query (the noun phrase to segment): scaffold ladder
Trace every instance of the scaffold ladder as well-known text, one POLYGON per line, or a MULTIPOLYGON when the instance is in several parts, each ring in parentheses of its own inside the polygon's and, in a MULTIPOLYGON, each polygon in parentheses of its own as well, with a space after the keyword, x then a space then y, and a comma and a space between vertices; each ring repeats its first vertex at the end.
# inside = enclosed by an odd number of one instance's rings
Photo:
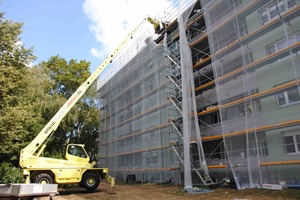
POLYGON ((181 138, 183 137, 182 132, 183 125, 182 122, 181 122, 178 120, 169 120, 170 123, 176 131, 181 138))
MULTIPOLYGON (((179 136, 176 143, 171 143, 171 147, 175 153, 182 164, 184 165, 184 147, 182 142, 183 138, 182 105, 182 97, 181 78, 180 55, 174 54, 166 47, 166 53, 165 60, 167 70, 166 71, 166 76, 170 82, 169 90, 167 92, 167 97, 171 103, 168 108, 168 112, 169 122, 171 127, 170 129, 170 133, 175 131, 179 136)), ((211 179, 207 170, 207 166, 205 166, 205 162, 201 164, 199 160, 199 168, 196 168, 192 162, 190 163, 192 172, 195 172, 199 178, 202 184, 206 186, 214 184, 214 183, 211 179)))
MULTIPOLYGON (((204 185, 206 186, 215 184, 210 177, 205 169, 206 168, 196 168, 193 163, 190 163, 192 171, 196 172, 196 173, 204 185)), ((176 144, 172 144, 172 148, 182 164, 184 165, 184 153, 183 144, 179 142, 174 143, 176 144)))

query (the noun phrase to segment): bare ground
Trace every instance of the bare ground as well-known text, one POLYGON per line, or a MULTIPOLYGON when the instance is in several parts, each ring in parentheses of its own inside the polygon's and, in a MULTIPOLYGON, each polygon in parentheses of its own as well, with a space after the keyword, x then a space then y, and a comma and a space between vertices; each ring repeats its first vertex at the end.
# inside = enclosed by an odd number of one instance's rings
POLYGON ((179 186, 156 184, 137 184, 129 185, 120 183, 116 185, 113 192, 108 183, 103 181, 100 185, 99 188, 92 192, 88 192, 84 189, 78 187, 72 186, 74 187, 59 188, 59 194, 53 197, 54 200, 81 200, 85 199, 94 200, 98 199, 105 200, 176 200, 199 200, 203 199, 216 200, 222 199, 227 200, 239 200, 243 199, 252 200, 256 199, 263 200, 280 200, 287 199, 291 200, 295 199, 300 199, 300 190, 294 190, 290 189, 280 190, 254 189, 237 190, 232 188, 228 188, 220 187, 210 188, 210 192, 206 193, 198 194, 194 194, 183 192, 183 186, 179 186))

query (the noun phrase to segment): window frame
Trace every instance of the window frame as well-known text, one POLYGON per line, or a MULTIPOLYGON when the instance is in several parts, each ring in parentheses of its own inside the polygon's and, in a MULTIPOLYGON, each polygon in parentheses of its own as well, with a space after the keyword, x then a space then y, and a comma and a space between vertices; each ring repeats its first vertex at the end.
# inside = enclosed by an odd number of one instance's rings
POLYGON ((211 124, 216 124, 221 122, 221 116, 219 111, 217 112, 216 112, 210 115, 211 120, 211 124))
POLYGON ((74 145, 70 145, 68 148, 68 154, 72 156, 75 156, 81 158, 88 158, 88 156, 85 151, 83 147, 82 146, 74 145))
POLYGON ((300 154, 300 139, 298 142, 297 140, 297 136, 300 136, 300 129, 296 129, 288 131, 283 131, 282 134, 282 143, 284 151, 285 154, 290 155, 296 154, 300 154), (287 145, 291 145, 292 144, 294 145, 295 152, 287 152, 287 145), (286 144, 284 138, 289 137, 291 137, 292 135, 293 141, 294 142, 290 144, 286 144))
POLYGON ((300 38, 300 32, 294 34, 291 36, 287 38, 289 39, 285 38, 280 40, 275 42, 276 43, 271 44, 266 47, 267 51, 267 55, 271 55, 294 44, 300 41, 299 39, 299 41, 298 41, 297 37, 299 37, 300 40, 300 38), (279 45, 284 42, 286 42, 285 46, 281 48, 279 48, 279 45), (275 47, 275 51, 271 53, 270 53, 269 49, 273 47, 274 49, 275 47))
POLYGON ((153 141, 154 141, 158 138, 157 135, 158 134, 157 131, 153 131, 148 133, 145 135, 145 138, 146 142, 153 141))
POLYGON ((262 26, 270 22, 276 18, 280 16, 279 15, 284 13, 290 10, 296 6, 296 4, 295 0, 279 0, 281 1, 277 2, 277 7, 275 3, 269 5, 260 11, 259 14, 260 21, 262 26), (264 13, 266 13, 267 19, 266 21, 263 20, 263 16, 261 15, 264 13), (271 14, 271 10, 272 12, 275 8, 276 16, 275 14, 272 18, 271 14), (279 9, 279 14, 278 12, 279 9), (278 11, 277 9, 278 7, 278 11), (292 2, 294 3, 291 3, 292 2))
POLYGON ((245 103, 244 103, 240 105, 240 113, 242 116, 246 116, 257 113, 261 111, 260 102, 258 101, 253 101, 245 103))
POLYGON ((158 102, 157 95, 155 94, 149 97, 148 98, 148 109, 150 109, 155 108, 158 102))
POLYGON ((145 155, 145 159, 146 165, 151 166, 157 166, 159 163, 159 156, 157 152, 147 152, 145 155))
POLYGON ((152 78, 148 80, 147 83, 147 92, 149 92, 155 88, 155 78, 152 78))
POLYGON ((280 108, 282 108, 293 105, 300 103, 300 89, 296 84, 296 87, 295 88, 293 87, 286 90, 282 92, 278 93, 276 93, 277 106, 280 108), (292 89, 296 89, 297 90, 298 88, 299 92, 299 100, 294 102, 290 102, 290 98, 288 94, 288 91, 291 91, 292 89), (279 94, 282 94, 283 92, 284 96, 285 104, 280 105, 279 94))

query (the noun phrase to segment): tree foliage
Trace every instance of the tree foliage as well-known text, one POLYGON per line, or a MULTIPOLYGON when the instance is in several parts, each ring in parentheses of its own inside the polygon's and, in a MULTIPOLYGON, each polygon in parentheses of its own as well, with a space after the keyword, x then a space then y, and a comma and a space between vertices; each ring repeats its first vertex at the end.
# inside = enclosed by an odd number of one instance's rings
MULTIPOLYGON (((94 147, 97 145, 95 141, 98 136, 98 111, 95 103, 96 93, 96 89, 92 86, 69 112, 65 117, 58 128, 55 133, 55 137, 52 138, 51 143, 47 149, 50 156, 56 157, 60 154, 62 157, 64 148, 67 143, 83 143, 87 145, 89 151, 93 151, 90 147, 94 147), (60 153, 56 152, 60 148, 60 153)), ((90 63, 86 61, 77 61, 73 59, 66 61, 65 59, 58 56, 53 56, 46 62, 41 63, 40 67, 46 68, 49 72, 50 79, 53 81, 49 92, 52 96, 57 95, 64 99, 64 103, 90 75, 89 67, 90 63)), ((51 112, 51 116, 47 116, 48 122, 55 113, 51 112)))
POLYGON ((31 124, 34 123, 34 114, 31 110, 31 106, 27 100, 28 81, 26 80, 27 65, 34 60, 33 52, 32 48, 27 49, 21 44, 19 36, 21 32, 22 23, 18 23, 10 21, 4 19, 3 13, 0 13, 0 86, 0 157, 4 160, 16 160, 18 152, 24 145, 24 142, 30 133, 29 129, 31 124))
POLYGON ((1 162, 3 163, 0 163, 0 183, 4 184, 13 183, 22 183, 23 181, 23 174, 21 172, 20 168, 17 168, 10 163, 5 162, 1 162))
MULTIPOLYGON (((90 76, 89 67, 90 63, 84 60, 78 62, 72 58, 69 62, 58 56, 54 56, 34 67, 28 65, 34 61, 33 48, 26 49, 20 41, 19 35, 22 33, 22 23, 13 22, 4 19, 3 13, 0 13, 0 113, 0 162, 6 161, 11 162, 17 165, 18 158, 20 150, 26 146, 42 129, 80 85, 90 76)), ((84 143, 89 151, 95 150, 98 133, 98 111, 95 104, 96 92, 95 86, 92 86, 65 117, 49 142, 45 156, 58 157, 62 157, 64 152, 65 145, 70 142, 80 143, 84 143)))
POLYGON ((48 69, 49 69, 50 73, 50 78, 56 82, 53 86, 53 91, 65 97, 65 98, 69 98, 75 91, 89 76, 90 75, 89 68, 90 63, 86 61, 82 61, 78 62, 72 58, 68 63, 65 59, 58 56, 52 56, 45 64, 48 69))

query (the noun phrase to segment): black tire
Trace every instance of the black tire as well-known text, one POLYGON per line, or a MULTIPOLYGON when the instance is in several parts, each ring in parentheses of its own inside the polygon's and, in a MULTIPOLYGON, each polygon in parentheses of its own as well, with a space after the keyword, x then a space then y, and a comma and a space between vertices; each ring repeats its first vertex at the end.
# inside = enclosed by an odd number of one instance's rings
POLYGON ((99 186, 100 182, 100 178, 98 174, 94 172, 86 172, 83 176, 83 177, 80 183, 78 184, 82 187, 86 189, 92 191, 90 190, 94 190, 99 186))
POLYGON ((37 175, 34 180, 35 183, 47 184, 51 184, 53 183, 53 179, 52 176, 47 173, 41 173, 37 175))

